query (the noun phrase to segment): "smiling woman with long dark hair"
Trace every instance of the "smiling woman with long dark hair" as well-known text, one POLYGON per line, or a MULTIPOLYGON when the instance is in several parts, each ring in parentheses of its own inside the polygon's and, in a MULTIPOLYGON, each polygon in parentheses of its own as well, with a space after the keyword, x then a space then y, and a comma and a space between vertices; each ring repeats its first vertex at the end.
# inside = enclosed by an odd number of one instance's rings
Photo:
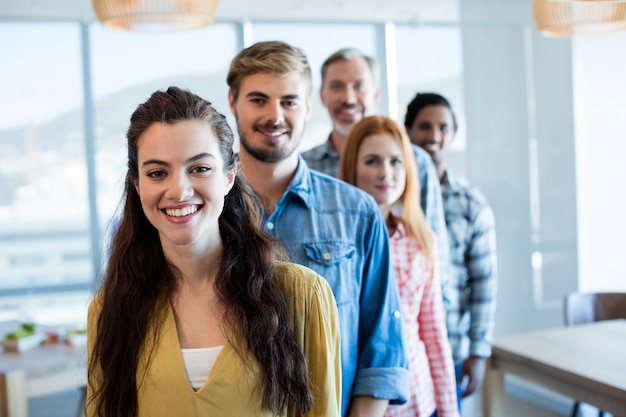
POLYGON ((207 101, 187 91, 172 87, 155 93, 133 113, 128 134, 128 166, 120 222, 112 243, 103 285, 90 306, 88 336, 89 376, 87 411, 88 417, 227 416, 339 416, 340 408, 339 328, 334 298, 326 281, 309 269, 277 260, 282 254, 280 246, 263 231, 259 216, 245 179, 237 171, 237 158, 233 151, 233 134, 225 119, 207 101))

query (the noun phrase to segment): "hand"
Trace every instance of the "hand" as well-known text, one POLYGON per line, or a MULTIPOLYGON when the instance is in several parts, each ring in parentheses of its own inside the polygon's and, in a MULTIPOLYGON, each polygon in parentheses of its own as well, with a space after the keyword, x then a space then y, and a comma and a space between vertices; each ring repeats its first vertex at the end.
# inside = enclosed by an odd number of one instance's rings
POLYGON ((381 417, 385 414, 389 401, 390 400, 364 396, 353 396, 348 415, 350 417, 381 417))
POLYGON ((463 362, 459 383, 464 383, 467 377, 467 384, 460 398, 465 398, 471 395, 482 385, 484 379, 486 366, 486 359, 474 356, 471 356, 463 362))

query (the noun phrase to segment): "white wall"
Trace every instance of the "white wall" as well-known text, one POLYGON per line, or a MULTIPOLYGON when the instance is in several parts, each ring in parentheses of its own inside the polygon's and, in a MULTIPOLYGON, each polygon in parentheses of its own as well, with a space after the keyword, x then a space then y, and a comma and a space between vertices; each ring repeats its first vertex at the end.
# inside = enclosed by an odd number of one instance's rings
POLYGON ((542 36, 535 27, 532 15, 532 0, 518 0, 504 4, 496 0, 461 0, 461 13, 464 66, 464 93, 467 124, 467 176, 487 194, 496 215, 499 264, 499 286, 496 335, 562 325, 562 298, 569 291, 626 291, 626 259, 624 239, 626 235, 626 188, 620 168, 626 158, 626 32, 555 39, 542 36))
POLYGON ((575 86, 577 154, 577 175, 579 247, 580 289, 586 291, 626 291, 626 217, 626 186, 623 166, 626 159, 626 31, 616 33, 578 37, 573 40, 573 65, 575 77, 575 86))
POLYGON ((498 245, 498 303, 496 317, 496 335, 562 325, 562 302, 564 294, 577 288, 578 276, 576 206, 574 116, 572 85, 571 40, 549 40, 540 36, 532 21, 532 0, 521 0, 513 4, 488 0, 461 1, 461 8, 464 63, 464 92, 467 126, 467 173, 469 180, 480 187, 489 199, 495 214, 498 245))

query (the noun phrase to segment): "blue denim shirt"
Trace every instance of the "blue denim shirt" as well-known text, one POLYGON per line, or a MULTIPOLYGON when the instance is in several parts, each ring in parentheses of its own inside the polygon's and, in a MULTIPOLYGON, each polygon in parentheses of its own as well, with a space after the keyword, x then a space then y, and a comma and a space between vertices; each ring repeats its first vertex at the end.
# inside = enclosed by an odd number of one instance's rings
MULTIPOLYGON (((442 198, 442 193, 437 172, 430 156, 427 152, 415 145, 411 145, 418 169, 420 185, 420 203, 428 224, 436 235, 437 243, 440 276, 442 285, 442 293, 444 301, 444 308, 448 310, 450 303, 450 292, 454 293, 454 288, 451 284, 452 280, 451 263, 449 248, 448 234, 446 228, 442 198)), ((338 178, 339 176, 340 155, 335 149, 329 136, 328 141, 301 154, 310 168, 338 178)))
POLYGON ((409 393, 409 380, 408 361, 404 348, 398 291, 391 263, 388 236, 381 213, 371 196, 355 187, 309 168, 300 156, 296 174, 271 215, 265 214, 265 229, 280 240, 294 262, 307 266, 327 279, 335 296, 339 314, 341 337, 342 381, 342 414, 345 415, 352 396, 370 396, 390 400, 390 404, 401 404, 407 401, 409 393))

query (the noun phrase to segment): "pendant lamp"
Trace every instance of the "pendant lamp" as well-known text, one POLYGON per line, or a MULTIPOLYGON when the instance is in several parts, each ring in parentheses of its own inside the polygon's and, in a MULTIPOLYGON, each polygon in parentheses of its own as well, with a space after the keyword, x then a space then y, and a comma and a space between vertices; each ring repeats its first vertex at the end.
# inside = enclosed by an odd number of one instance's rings
POLYGON ((543 35, 555 37, 564 37, 581 34, 599 33, 618 30, 626 29, 626 0, 534 0, 534 17, 536 25, 543 35))
POLYGON ((92 0, 95 13, 98 19, 104 26, 115 29, 131 31, 149 32, 174 31, 199 28, 210 24, 214 19, 217 7, 218 0, 92 0))

